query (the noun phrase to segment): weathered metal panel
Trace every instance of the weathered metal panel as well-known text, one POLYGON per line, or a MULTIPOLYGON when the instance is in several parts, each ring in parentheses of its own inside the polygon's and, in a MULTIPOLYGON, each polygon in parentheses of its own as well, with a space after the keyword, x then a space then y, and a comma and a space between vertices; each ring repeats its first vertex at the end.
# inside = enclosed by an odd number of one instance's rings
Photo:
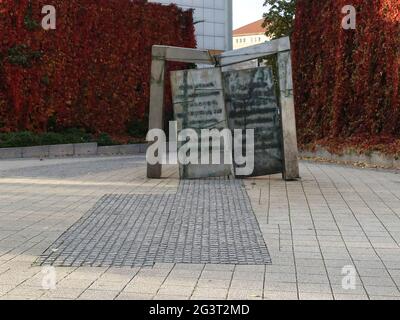
POLYGON ((291 57, 291 53, 289 52, 284 52, 278 53, 278 63, 280 87, 280 101, 282 116, 282 120, 284 163, 283 175, 285 180, 294 180, 300 177, 298 157, 298 151, 295 112, 293 90, 292 68, 291 57))
MULTIPOLYGON (((255 157, 255 163, 253 176, 261 176, 283 172, 282 134, 279 109, 273 77, 272 69, 268 67, 258 68, 245 70, 225 72, 223 76, 224 80, 224 87, 229 126, 230 129, 254 129, 255 147, 254 145, 255 157)), ((246 145, 245 137, 242 145, 246 145)))
POLYGON ((256 59, 286 51, 290 51, 291 46, 289 37, 285 37, 270 41, 257 45, 252 46, 236 50, 225 52, 218 56, 216 58, 219 63, 219 66, 223 66, 221 67, 232 65, 243 62, 256 59))
MULTIPOLYGON (((215 129, 222 130, 228 128, 222 84, 221 68, 208 68, 210 69, 189 70, 179 71, 171 73, 172 92, 174 107, 175 118, 178 123, 178 133, 185 129, 194 129, 200 137, 202 129, 215 129)), ((180 174, 181 178, 188 179, 227 176, 232 175, 233 169, 232 164, 223 165, 216 165, 191 164, 180 166, 180 174)), ((199 146, 199 164, 201 161, 200 156, 204 151, 199 146)), ((178 143, 178 148, 185 144, 185 142, 178 143)), ((219 153, 223 154, 223 148, 221 148, 219 153)), ((223 155, 220 159, 223 160, 223 155)))
MULTIPOLYGON (((164 117, 164 92, 165 70, 165 66, 166 62, 162 59, 153 59, 151 69, 151 82, 150 99, 149 122, 149 130, 158 129, 163 129, 164 117)), ((147 164, 147 177, 151 179, 160 179, 162 175, 162 164, 158 164, 154 165, 147 164)), ((165 48, 153 47, 153 54, 165 54, 165 48)), ((149 146, 153 144, 153 142, 148 144, 149 146)))

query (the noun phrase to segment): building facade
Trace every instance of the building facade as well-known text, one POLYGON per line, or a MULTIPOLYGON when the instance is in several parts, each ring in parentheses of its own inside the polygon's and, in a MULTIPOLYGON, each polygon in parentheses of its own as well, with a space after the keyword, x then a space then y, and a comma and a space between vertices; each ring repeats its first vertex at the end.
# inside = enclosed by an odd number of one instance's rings
POLYGON ((265 35, 265 29, 266 28, 262 27, 264 20, 259 20, 257 21, 237 29, 233 31, 233 49, 238 49, 255 45, 271 40, 265 35))
POLYGON ((169 4, 173 3, 184 9, 194 9, 194 18, 198 48, 211 50, 224 51, 232 50, 233 46, 232 41, 232 0, 153 0, 149 0, 149 2, 156 2, 164 4, 169 4))

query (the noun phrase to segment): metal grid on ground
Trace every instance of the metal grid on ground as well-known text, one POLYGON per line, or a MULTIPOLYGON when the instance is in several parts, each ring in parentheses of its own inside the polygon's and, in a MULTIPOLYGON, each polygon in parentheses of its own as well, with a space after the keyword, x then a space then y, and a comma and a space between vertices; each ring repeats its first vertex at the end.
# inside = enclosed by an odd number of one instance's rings
POLYGON ((270 257, 247 194, 241 181, 225 179, 202 180, 182 181, 176 194, 152 195, 104 195, 92 209, 58 239, 38 260, 39 265, 72 266, 150 266, 156 263, 190 263, 233 264, 254 265, 271 263, 270 257))

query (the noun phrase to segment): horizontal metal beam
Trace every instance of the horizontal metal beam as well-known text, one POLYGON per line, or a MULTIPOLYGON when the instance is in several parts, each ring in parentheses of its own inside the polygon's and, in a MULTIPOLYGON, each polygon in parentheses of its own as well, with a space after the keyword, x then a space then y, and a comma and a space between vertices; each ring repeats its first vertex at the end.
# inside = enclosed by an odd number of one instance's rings
POLYGON ((218 64, 222 67, 231 65, 252 60, 271 55, 281 52, 289 51, 291 49, 290 44, 290 37, 284 37, 257 45, 241 49, 226 52, 216 57, 218 64))
MULTIPOLYGON (((194 63, 206 65, 215 65, 215 61, 211 54, 206 50, 202 50, 176 47, 154 45, 152 48, 152 63, 151 76, 150 99, 149 124, 149 129, 163 129, 164 123, 164 91, 166 71, 166 61, 182 62, 187 63, 194 63)), ((153 165, 147 164, 147 177, 151 179, 160 179, 162 175, 162 165, 160 164, 153 165)))
POLYGON ((177 47, 165 46, 154 45, 152 51, 153 59, 160 59, 169 61, 178 62, 192 63, 213 65, 215 64, 215 60, 207 50, 203 50, 177 47))

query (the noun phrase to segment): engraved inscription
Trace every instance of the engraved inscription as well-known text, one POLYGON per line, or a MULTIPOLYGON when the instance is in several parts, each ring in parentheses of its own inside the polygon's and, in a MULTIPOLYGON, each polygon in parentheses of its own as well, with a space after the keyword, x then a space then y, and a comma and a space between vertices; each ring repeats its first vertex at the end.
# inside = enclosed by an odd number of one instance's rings
MULTIPOLYGON (((255 129, 255 144, 254 148, 255 156, 255 169, 253 175, 258 176, 282 172, 283 168, 282 159, 281 127, 279 110, 271 68, 257 68, 246 70, 224 72, 224 87, 226 99, 226 107, 228 115, 229 129, 255 129)), ((242 141, 243 145, 246 145, 245 141, 242 141)), ((233 143, 240 143, 238 140, 233 143)))
MULTIPOLYGON (((175 118, 178 124, 178 133, 185 129, 194 129, 201 138, 201 129, 213 129, 222 130, 228 128, 223 89, 222 82, 222 77, 220 68, 209 68, 211 69, 188 70, 173 72, 171 76, 175 118)), ((229 176, 232 172, 232 165, 195 165, 192 164, 188 165, 181 165, 180 171, 183 178, 199 178, 221 176, 229 176)), ((178 143, 178 149, 183 143, 192 148, 197 148, 199 152, 199 157, 207 151, 202 149, 208 146, 201 140, 199 144, 193 146, 190 141, 178 143)), ((223 144, 221 144, 220 153, 223 160, 223 144)), ((209 146, 207 152, 211 152, 209 146)))

